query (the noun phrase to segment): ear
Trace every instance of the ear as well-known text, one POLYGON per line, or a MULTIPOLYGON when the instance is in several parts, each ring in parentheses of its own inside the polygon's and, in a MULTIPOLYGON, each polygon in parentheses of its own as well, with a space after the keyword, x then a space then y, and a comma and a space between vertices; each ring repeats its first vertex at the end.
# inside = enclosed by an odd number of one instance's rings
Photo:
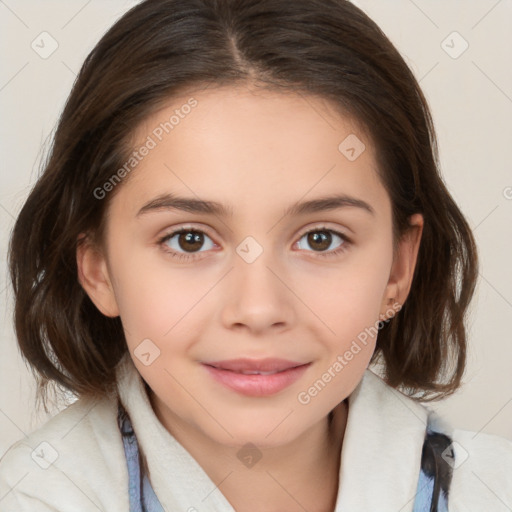
POLYGON ((117 303, 108 270, 106 259, 101 251, 89 239, 87 235, 81 234, 77 245, 76 258, 78 270, 78 278, 81 285, 91 300, 96 306, 100 312, 109 317, 114 317, 119 316, 119 311, 117 303))
POLYGON ((410 217, 409 221, 410 227, 398 242, 388 282, 386 288, 381 306, 381 316, 384 318, 389 318, 390 306, 395 306, 393 311, 397 311, 396 306, 401 306, 405 303, 411 287, 422 235, 424 220, 422 214, 415 214, 410 217))

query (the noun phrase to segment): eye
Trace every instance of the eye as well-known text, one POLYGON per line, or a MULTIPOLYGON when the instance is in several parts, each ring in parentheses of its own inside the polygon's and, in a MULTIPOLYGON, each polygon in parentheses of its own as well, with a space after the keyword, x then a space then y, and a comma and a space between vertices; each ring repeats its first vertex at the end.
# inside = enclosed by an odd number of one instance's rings
POLYGON ((315 250, 312 252, 317 252, 319 256, 326 257, 335 256, 346 250, 350 244, 350 240, 344 234, 334 230, 323 227, 318 227, 304 233, 301 238, 297 243, 299 249, 303 249, 306 247, 301 246, 301 242, 304 238, 308 245, 315 250), (328 252, 325 251, 334 243, 336 243, 336 239, 341 242, 336 249, 328 252))
POLYGON ((157 241, 169 255, 180 260, 192 260, 196 258, 195 253, 198 253, 205 244, 205 238, 211 241, 210 243, 206 243, 206 250, 213 248, 215 245, 209 236, 203 230, 192 228, 182 228, 165 235, 157 241))
MULTIPOLYGON (((165 235, 156 242, 170 256, 181 261, 192 261, 200 257, 201 249, 209 250, 215 247, 216 245, 204 230, 193 228, 181 228, 165 235)), ((297 244, 299 249, 306 249, 301 242, 304 239, 313 250, 308 252, 316 252, 319 257, 333 257, 347 250, 351 243, 347 236, 335 230, 324 227, 318 227, 308 231, 302 235, 297 244), (327 251, 335 241, 338 241, 338 247, 331 251, 327 251)))

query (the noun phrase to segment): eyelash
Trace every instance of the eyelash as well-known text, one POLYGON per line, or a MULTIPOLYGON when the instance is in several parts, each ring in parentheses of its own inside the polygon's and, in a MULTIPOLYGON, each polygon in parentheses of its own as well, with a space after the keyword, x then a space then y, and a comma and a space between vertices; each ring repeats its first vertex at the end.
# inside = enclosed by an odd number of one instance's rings
MULTIPOLYGON (((165 247, 166 242, 178 234, 194 232, 204 234, 211 238, 208 233, 200 229, 194 228, 182 228, 167 234, 158 239, 157 244, 162 247, 165 252, 171 257, 180 261, 194 261, 199 257, 195 255, 201 253, 180 253, 165 247)), ((328 232, 339 236, 343 241, 342 245, 337 249, 327 252, 315 252, 320 257, 335 257, 346 251, 352 242, 344 233, 322 226, 320 227, 316 227, 305 232, 299 237, 299 240, 310 233, 321 232, 328 232)), ((316 251, 307 251, 311 253, 316 251)))

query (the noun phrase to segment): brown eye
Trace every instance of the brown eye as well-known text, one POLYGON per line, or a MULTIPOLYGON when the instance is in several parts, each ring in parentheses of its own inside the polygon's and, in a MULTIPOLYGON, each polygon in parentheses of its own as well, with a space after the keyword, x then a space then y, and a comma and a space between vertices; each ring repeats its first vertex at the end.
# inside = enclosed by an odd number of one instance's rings
POLYGON ((162 238, 159 243, 163 245, 166 251, 183 255, 200 252, 204 248, 209 249, 213 248, 214 245, 209 236, 205 233, 199 230, 186 229, 182 229, 171 233, 162 238), (208 242, 210 245, 208 248, 208 242))
POLYGON ((330 233, 326 231, 318 231, 314 232, 307 233, 307 239, 309 246, 317 250, 324 250, 328 249, 332 241, 332 237, 330 233))
POLYGON ((199 232, 194 231, 192 232, 182 232, 178 234, 178 243, 179 247, 188 252, 194 252, 200 249, 204 242, 204 238, 203 234, 199 232))
POLYGON ((311 248, 315 252, 328 252, 333 254, 337 252, 337 250, 343 249, 348 241, 347 237, 340 233, 330 229, 318 228, 305 233, 298 242, 300 249, 306 249, 311 248), (308 247, 301 246, 301 242, 304 238, 306 242, 304 245, 308 247), (335 239, 339 239, 338 244, 333 247, 330 246, 338 240, 335 239), (335 249, 330 252, 329 249, 335 249))

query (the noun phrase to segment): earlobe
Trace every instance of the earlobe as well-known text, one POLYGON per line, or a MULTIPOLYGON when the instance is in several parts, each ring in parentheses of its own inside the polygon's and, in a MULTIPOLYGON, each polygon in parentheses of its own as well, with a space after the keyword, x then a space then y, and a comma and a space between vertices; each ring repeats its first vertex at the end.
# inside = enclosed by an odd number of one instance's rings
POLYGON ((100 312, 109 317, 114 317, 119 316, 119 310, 110 278, 105 257, 94 244, 89 241, 87 236, 83 234, 79 238, 79 242, 77 246, 76 256, 78 272, 78 279, 81 285, 91 300, 96 306, 100 312))
POLYGON ((411 227, 403 236, 398 243, 396 254, 391 270, 383 301, 383 309, 389 309, 389 301, 402 306, 406 300, 411 287, 417 260, 423 230, 424 220, 422 214, 415 214, 410 217, 409 222, 411 227))

